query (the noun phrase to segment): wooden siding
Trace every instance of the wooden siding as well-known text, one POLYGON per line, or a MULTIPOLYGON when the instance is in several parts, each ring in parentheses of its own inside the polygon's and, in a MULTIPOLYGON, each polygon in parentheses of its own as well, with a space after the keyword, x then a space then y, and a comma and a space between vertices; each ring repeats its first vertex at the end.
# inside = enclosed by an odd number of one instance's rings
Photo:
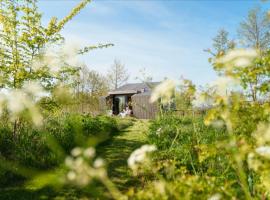
POLYGON ((150 95, 134 95, 130 98, 132 98, 132 103, 133 113, 134 117, 141 119, 151 119, 155 118, 158 112, 158 107, 156 103, 149 103, 149 101, 150 95))
POLYGON ((107 102, 106 97, 100 97, 99 100, 99 109, 103 114, 107 109, 107 102))

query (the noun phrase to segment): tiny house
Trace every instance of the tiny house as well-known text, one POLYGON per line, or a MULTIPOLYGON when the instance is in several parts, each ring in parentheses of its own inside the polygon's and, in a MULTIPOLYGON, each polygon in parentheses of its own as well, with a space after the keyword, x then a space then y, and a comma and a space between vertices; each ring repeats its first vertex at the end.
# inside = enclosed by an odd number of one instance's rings
POLYGON ((110 109, 113 115, 118 115, 122 112, 127 108, 131 111, 131 115, 137 118, 142 119, 151 119, 155 117, 158 112, 158 107, 157 103, 151 103, 149 102, 152 90, 160 83, 158 82, 150 82, 146 83, 136 83, 126 84, 114 90, 108 92, 108 95, 100 98, 100 109, 104 111, 110 109))

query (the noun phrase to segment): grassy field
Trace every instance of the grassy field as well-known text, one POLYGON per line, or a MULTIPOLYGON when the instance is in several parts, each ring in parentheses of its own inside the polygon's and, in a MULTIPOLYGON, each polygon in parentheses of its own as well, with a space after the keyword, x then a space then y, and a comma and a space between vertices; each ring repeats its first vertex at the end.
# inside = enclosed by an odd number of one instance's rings
MULTIPOLYGON (((125 192, 131 185, 134 186, 140 183, 136 179, 132 177, 131 172, 128 168, 127 164, 127 160, 132 151, 139 147, 146 142, 146 134, 148 130, 149 121, 143 120, 135 120, 132 126, 123 129, 116 133, 114 137, 110 140, 101 145, 97 150, 98 156, 104 158, 106 162, 108 170, 109 176, 111 179, 120 190, 125 192)), ((80 199, 86 196, 92 196, 91 191, 84 190, 80 190, 73 188, 59 188, 61 189, 47 187, 40 190, 30 189, 26 188, 23 183, 16 183, 15 185, 8 187, 0 189, 0 199, 7 200, 20 200, 53 199, 80 199)), ((97 183, 96 184, 99 191, 94 191, 105 198, 108 197, 108 193, 104 192, 104 188, 97 183)))

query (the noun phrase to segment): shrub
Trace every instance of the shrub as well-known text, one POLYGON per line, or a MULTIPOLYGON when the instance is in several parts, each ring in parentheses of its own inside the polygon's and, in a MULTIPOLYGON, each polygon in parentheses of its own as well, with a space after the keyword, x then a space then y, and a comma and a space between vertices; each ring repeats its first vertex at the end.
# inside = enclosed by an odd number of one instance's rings
MULTIPOLYGON (((57 166, 62 161, 52 145, 48 144, 48 139, 53 139, 57 143, 67 155, 73 147, 80 145, 82 145, 78 139, 81 135, 86 140, 82 142, 85 142, 90 138, 96 139, 100 137, 97 141, 102 141, 113 136, 114 133, 118 131, 118 127, 117 120, 113 118, 105 116, 101 116, 93 117, 85 115, 81 115, 52 116, 48 117, 44 122, 43 127, 35 128, 30 124, 22 123, 16 137, 12 134, 12 128, 11 124, 0 124, 0 155, 3 160, 8 160, 13 162, 20 166, 41 169, 49 169, 57 166)), ((14 177, 14 174, 6 171, 5 169, 2 169, 0 164, 0 178, 7 177, 14 177)))

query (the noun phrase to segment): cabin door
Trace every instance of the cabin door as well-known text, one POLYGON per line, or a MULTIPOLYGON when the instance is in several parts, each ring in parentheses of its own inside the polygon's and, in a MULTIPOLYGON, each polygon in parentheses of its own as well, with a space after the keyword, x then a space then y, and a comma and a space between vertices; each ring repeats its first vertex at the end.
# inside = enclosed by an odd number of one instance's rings
POLYGON ((124 95, 118 95, 114 97, 113 110, 113 114, 117 115, 124 110, 127 104, 127 97, 124 95))

